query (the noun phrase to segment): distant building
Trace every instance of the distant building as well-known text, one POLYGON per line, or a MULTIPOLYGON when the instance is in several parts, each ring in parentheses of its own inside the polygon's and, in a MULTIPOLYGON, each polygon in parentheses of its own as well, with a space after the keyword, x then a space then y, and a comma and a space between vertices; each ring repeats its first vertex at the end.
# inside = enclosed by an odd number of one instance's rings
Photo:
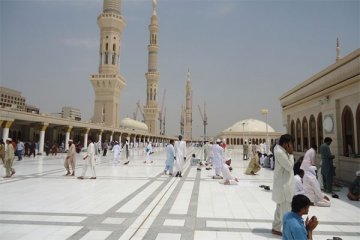
POLYGON ((2 108, 6 108, 19 111, 23 111, 31 113, 39 113, 39 109, 35 106, 29 105, 26 104, 26 98, 20 95, 22 93, 16 90, 4 87, 0 87, 0 107, 2 108))
POLYGON ((1 98, 0 100, 0 104, 2 108, 10 108, 14 110, 24 111, 25 109, 25 103, 26 101, 25 97, 21 96, 21 92, 11 89, 3 87, 0 87, 0 94, 1 98))
POLYGON ((38 107, 31 105, 27 105, 26 103, 25 107, 25 111, 29 113, 34 113, 39 114, 40 111, 38 107))
POLYGON ((277 132, 268 124, 262 121, 254 119, 245 119, 234 124, 221 132, 216 138, 225 139, 227 145, 243 145, 245 141, 248 143, 250 142, 257 145, 261 143, 265 143, 267 138, 269 144, 272 145, 275 143, 275 140, 280 138, 283 133, 277 132))
POLYGON ((63 118, 67 118, 72 119, 77 121, 81 121, 81 114, 80 109, 75 108, 67 106, 63 107, 62 108, 61 117, 63 118))
MULTIPOLYGON (((339 55, 339 46, 337 46, 337 53, 336 62, 326 68, 288 91, 280 97, 280 101, 282 109, 283 122, 287 130, 295 139, 295 149, 297 157, 301 156, 310 146, 315 144, 318 146, 322 144, 325 137, 331 137, 333 141, 330 146, 331 152, 335 155, 334 164, 336 167, 336 177, 348 181, 352 181, 356 171, 360 169, 360 86, 360 48, 342 58, 339 55)), ((320 166, 320 157, 318 154, 318 160, 317 165, 320 166)))

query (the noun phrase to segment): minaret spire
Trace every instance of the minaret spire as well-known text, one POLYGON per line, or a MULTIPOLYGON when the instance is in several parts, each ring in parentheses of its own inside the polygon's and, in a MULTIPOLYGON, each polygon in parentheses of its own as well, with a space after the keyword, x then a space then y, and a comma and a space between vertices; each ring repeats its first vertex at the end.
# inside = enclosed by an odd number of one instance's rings
POLYGON ((120 73, 120 61, 121 39, 122 33, 126 25, 125 21, 121 13, 121 0, 103 0, 103 12, 98 16, 97 21, 100 31, 100 37, 99 66, 98 73, 92 75, 90 80, 93 86, 95 93, 94 115, 92 121, 96 123, 102 123, 108 126, 119 127, 120 121, 119 109, 120 107, 120 93, 126 84, 124 79, 120 73))
POLYGON ((145 75, 147 83, 146 93, 147 97, 146 105, 144 108, 145 122, 149 129, 149 132, 154 135, 159 133, 158 128, 159 124, 158 123, 159 109, 157 104, 158 88, 158 84, 160 76, 158 69, 158 53, 159 49, 158 42, 158 36, 159 28, 157 14, 156 10, 157 6, 157 0, 152 1, 153 10, 149 27, 150 37, 150 42, 148 46, 148 71, 145 75))
POLYGON ((185 114, 185 118, 184 135, 185 140, 190 141, 192 140, 192 93, 190 77, 190 71, 189 68, 187 73, 186 90, 186 95, 185 114))
POLYGON ((340 53, 340 49, 339 38, 337 38, 336 51, 336 61, 340 60, 341 58, 340 53))

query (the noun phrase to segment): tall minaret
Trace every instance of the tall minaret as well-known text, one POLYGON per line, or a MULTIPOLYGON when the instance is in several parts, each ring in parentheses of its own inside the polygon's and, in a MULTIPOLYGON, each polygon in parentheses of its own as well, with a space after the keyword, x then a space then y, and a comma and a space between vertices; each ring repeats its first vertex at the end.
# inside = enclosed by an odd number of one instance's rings
POLYGON ((156 10, 157 6, 157 1, 153 0, 153 10, 151 18, 151 22, 149 26, 150 38, 150 43, 148 46, 148 71, 145 76, 147 83, 147 87, 146 94, 147 96, 146 105, 144 108, 145 122, 148 127, 150 134, 159 134, 159 126, 158 122, 159 110, 156 100, 158 95, 158 84, 160 76, 157 65, 158 65, 158 53, 159 49, 158 42, 158 36, 159 28, 157 14, 156 10))
POLYGON ((120 93, 126 84, 124 79, 121 75, 119 69, 119 64, 121 44, 121 35, 126 24, 121 12, 121 0, 104 0, 103 5, 103 12, 98 16, 97 21, 100 31, 99 72, 100 73, 91 75, 91 80, 95 93, 94 115, 92 121, 96 123, 102 123, 108 126, 119 127, 120 121, 120 117, 119 112, 120 106, 119 102, 120 98, 120 93))
POLYGON ((336 50, 336 61, 337 61, 341 59, 340 52, 340 47, 339 40, 337 37, 337 42, 336 47, 337 45, 336 50))
POLYGON ((186 93, 186 97, 185 114, 185 118, 184 135, 184 139, 188 141, 192 140, 192 94, 190 78, 190 72, 189 69, 187 74, 186 93))

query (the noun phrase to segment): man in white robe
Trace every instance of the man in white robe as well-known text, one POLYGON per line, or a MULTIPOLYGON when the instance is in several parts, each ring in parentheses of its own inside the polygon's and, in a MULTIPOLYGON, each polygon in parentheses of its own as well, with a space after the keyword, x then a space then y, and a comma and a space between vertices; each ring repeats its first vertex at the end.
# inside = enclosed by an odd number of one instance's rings
POLYGON ((113 155, 113 163, 115 164, 119 162, 120 160, 121 153, 121 149, 119 144, 116 140, 115 143, 112 149, 113 155))
POLYGON ((300 194, 305 195, 305 193, 303 185, 304 170, 300 169, 299 169, 297 174, 295 176, 295 195, 296 195, 300 194))
POLYGON ((176 158, 175 166, 176 172, 177 172, 175 176, 178 177, 182 177, 183 166, 186 159, 186 142, 182 140, 182 136, 180 134, 178 138, 179 140, 175 142, 175 146, 174 146, 176 158))
POLYGON ((294 166, 293 145, 293 138, 289 134, 285 134, 280 137, 279 144, 274 148, 275 162, 275 166, 273 178, 273 184, 272 199, 276 204, 276 209, 274 215, 274 219, 272 225, 272 233, 278 235, 282 235, 281 229, 282 225, 282 221, 284 214, 291 210, 291 202, 294 194, 295 188, 295 184, 293 166, 294 166))
POLYGON ((84 179, 84 177, 86 173, 88 165, 90 165, 91 173, 92 171, 92 177, 89 179, 96 179, 95 166, 95 147, 92 138, 90 138, 88 139, 89 143, 87 150, 87 156, 86 154, 83 158, 84 162, 82 175, 77 178, 80 179, 84 179))
POLYGON ((144 152, 145 150, 145 159, 144 163, 151 162, 149 163, 153 163, 153 162, 150 157, 150 154, 151 156, 153 149, 152 151, 152 146, 151 142, 148 142, 147 147, 146 145, 144 152))
POLYGON ((314 166, 310 166, 303 179, 303 184, 305 192, 306 195, 315 206, 324 207, 330 207, 331 203, 330 204, 330 199, 324 194, 321 192, 320 185, 317 179, 317 172, 316 174, 317 168, 314 166))

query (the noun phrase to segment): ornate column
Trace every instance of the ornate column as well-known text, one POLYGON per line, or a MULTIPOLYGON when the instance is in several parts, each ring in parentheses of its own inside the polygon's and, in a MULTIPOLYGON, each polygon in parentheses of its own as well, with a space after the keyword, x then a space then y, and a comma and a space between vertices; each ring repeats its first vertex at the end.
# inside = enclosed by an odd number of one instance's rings
POLYGON ((65 144, 65 150, 68 150, 69 148, 68 142, 70 138, 70 134, 73 127, 72 126, 68 126, 67 131, 66 129, 65 144))
POLYGON ((88 139, 88 134, 90 130, 90 128, 86 128, 84 136, 84 148, 87 149, 87 147, 88 143, 87 145, 88 139))
POLYGON ((39 146, 39 154, 41 155, 44 151, 45 134, 45 132, 48 126, 48 123, 43 123, 43 124, 39 126, 40 133, 39 146))
POLYGON ((3 121, 2 125, 3 124, 4 124, 3 131, 3 135, 2 137, 4 141, 9 137, 9 130, 11 126, 14 121, 3 121))

